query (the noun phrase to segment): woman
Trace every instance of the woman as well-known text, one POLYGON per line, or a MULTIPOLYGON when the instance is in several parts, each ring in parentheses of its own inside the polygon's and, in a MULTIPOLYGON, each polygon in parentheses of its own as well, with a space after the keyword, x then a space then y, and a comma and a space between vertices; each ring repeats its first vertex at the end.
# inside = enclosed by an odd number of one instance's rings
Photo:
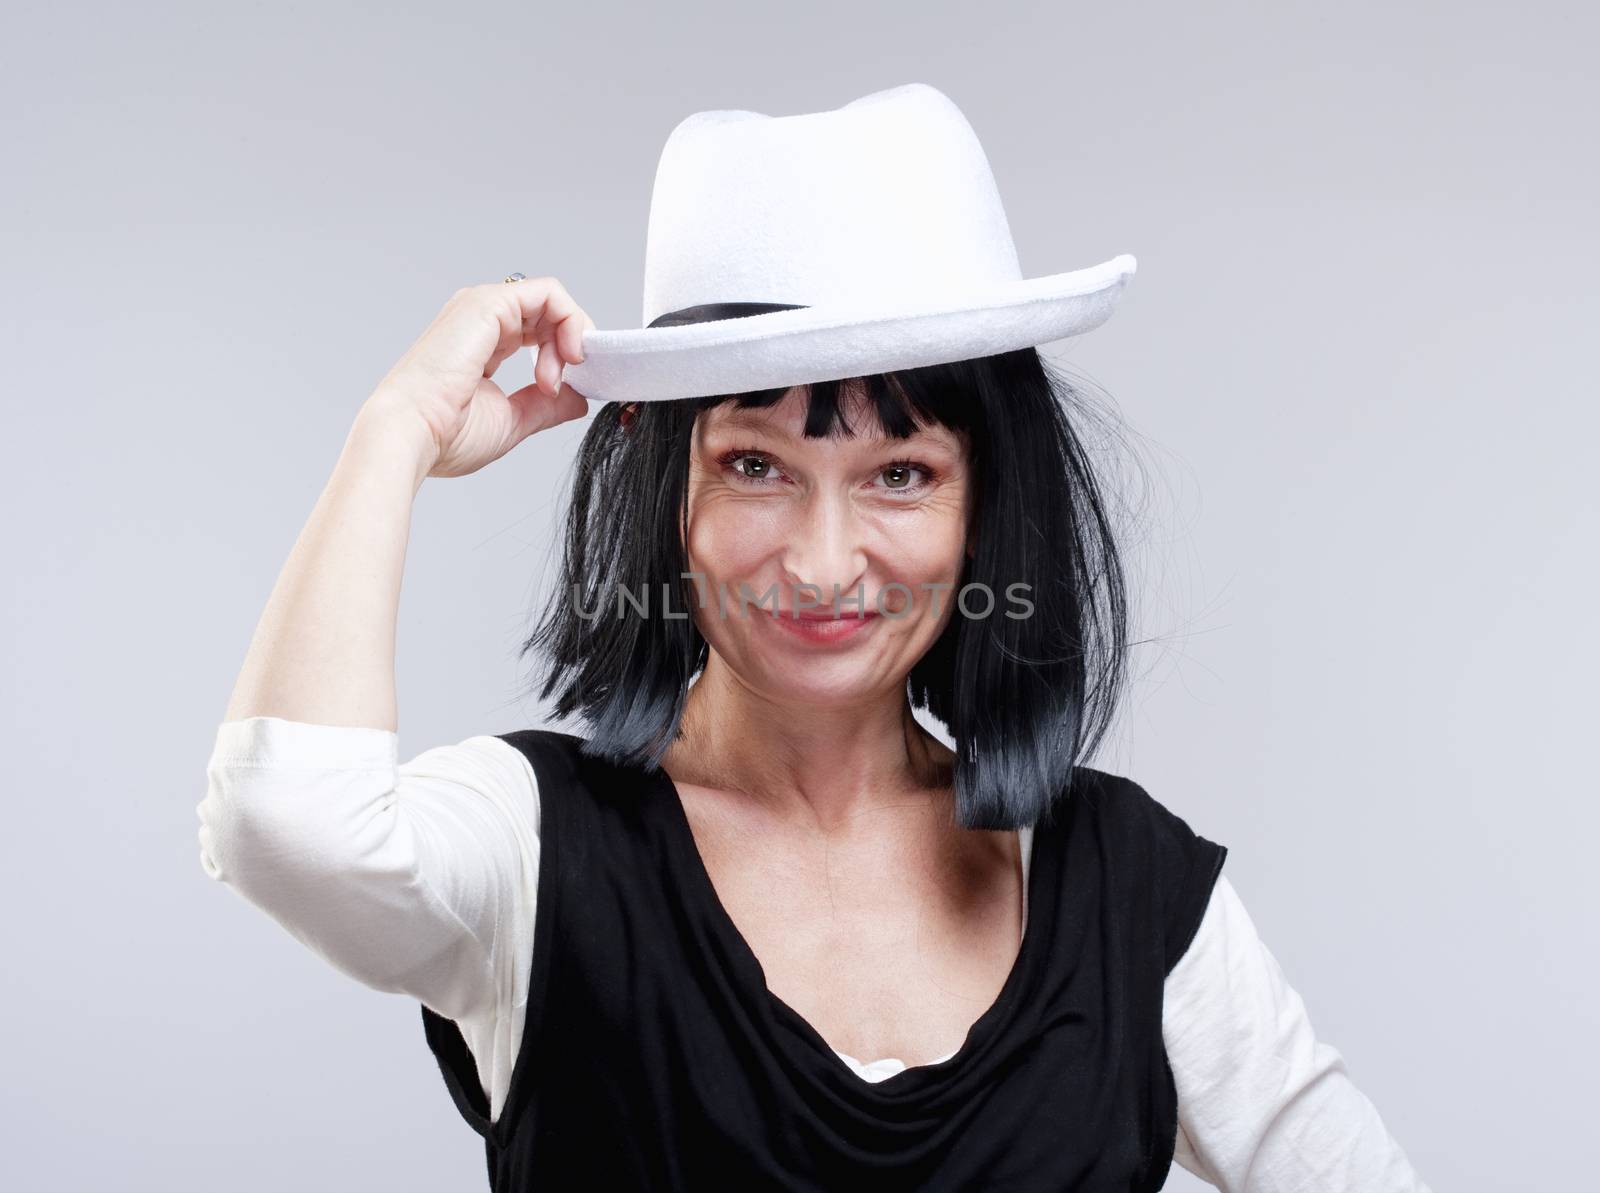
POLYGON ((1129 780, 1083 765, 1114 711, 1124 654, 1122 569, 1064 386, 1032 346, 1103 321, 1128 267, 1047 287, 1005 279, 1010 236, 953 104, 913 84, 803 118, 715 112, 678 126, 658 171, 646 272, 646 329, 604 334, 553 277, 461 289, 361 408, 336 468, 271 597, 217 739, 201 814, 202 863, 351 976, 420 1001, 426 1037, 460 1113, 485 1139, 490 1187, 1158 1189, 1173 1160, 1223 1189, 1425 1189, 1261 942, 1221 869, 1226 853, 1129 780), (588 396, 606 395, 580 450, 559 595, 526 646, 543 654, 557 716, 582 715, 587 735, 533 729, 478 737, 396 764, 393 635, 411 502, 425 478, 471 474, 539 430, 588 413, 588 396), (887 161, 890 167, 829 199, 795 189, 796 161, 819 167, 887 161), (752 274, 810 303, 709 301, 752 274), (490 378, 523 346, 536 349, 535 383, 507 395, 490 378), (912 195, 955 195, 932 227, 903 227, 912 195), (919 705, 950 728, 950 750, 912 715, 919 705), (920 268, 969 283, 910 286, 920 268), (929 162, 898 157, 907 145, 938 146, 929 162))

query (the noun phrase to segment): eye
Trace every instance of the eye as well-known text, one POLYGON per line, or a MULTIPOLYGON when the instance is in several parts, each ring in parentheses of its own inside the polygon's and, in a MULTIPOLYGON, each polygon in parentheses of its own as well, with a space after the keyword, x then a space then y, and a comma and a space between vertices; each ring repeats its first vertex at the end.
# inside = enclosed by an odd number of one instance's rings
POLYGON ((888 482, 883 486, 885 491, 899 493, 919 493, 931 483, 931 470, 913 461, 898 461, 884 466, 878 474, 888 482))
MULTIPOLYGON (((741 485, 748 488, 772 487, 787 478, 775 456, 759 449, 746 447, 732 450, 719 457, 719 462, 725 470, 737 476, 741 485)), ((919 494, 930 487, 937 474, 928 466, 912 460, 899 460, 882 466, 876 475, 885 483, 869 486, 884 492, 904 496, 919 494)))
POLYGON ((738 449, 725 454, 721 459, 723 466, 751 486, 764 486, 776 483, 773 474, 776 470, 781 473, 772 457, 755 449, 738 449))

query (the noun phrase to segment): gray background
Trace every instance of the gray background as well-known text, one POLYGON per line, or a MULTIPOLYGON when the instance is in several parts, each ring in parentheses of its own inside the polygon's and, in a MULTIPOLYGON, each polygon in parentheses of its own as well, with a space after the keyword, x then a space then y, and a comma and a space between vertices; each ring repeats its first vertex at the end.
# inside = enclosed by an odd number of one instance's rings
MULTIPOLYGON (((205 761, 256 618, 362 399, 456 287, 518 270, 558 275, 602 327, 637 327, 648 191, 665 134, 699 108, 814 111, 902 81, 932 82, 962 106, 987 148, 1030 276, 1136 253, 1140 270, 1110 324, 1046 353, 1110 393, 1141 451, 1121 483, 1140 593, 1139 680, 1101 765, 1133 776, 1203 833, 1231 846, 1227 872, 1311 1013, 1426 1178, 1440 1191, 1600 1188, 1586 1142, 1594 1114, 1595 552, 1596 19, 1580 5, 637 4, 483 4, 464 6, 13 6, 3 47, 5 503, 8 801, 0 857, 5 912, 4 1185, 17 1189, 470 1189, 483 1185, 481 1144, 453 1110, 411 1002, 354 985, 201 871, 196 833, 205 761)), ((424 484, 406 576, 398 649, 402 752, 542 721, 512 654, 536 600, 580 422, 540 435, 477 476, 424 484)), ((500 373, 509 389, 528 380, 524 354, 500 373)))

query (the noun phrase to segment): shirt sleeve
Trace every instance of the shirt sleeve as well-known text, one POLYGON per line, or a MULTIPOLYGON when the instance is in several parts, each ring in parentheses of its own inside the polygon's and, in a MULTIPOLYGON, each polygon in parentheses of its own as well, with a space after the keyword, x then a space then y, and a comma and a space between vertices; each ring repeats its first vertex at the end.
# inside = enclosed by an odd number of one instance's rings
POLYGON ((1353 1083, 1341 1053, 1316 1037, 1300 995, 1291 987, 1226 876, 1219 876, 1195 937, 1166 980, 1163 1035, 1178 1094, 1179 1128, 1175 1162, 1225 1193, 1431 1193, 1387 1130, 1372 1102, 1353 1083))
POLYGON ((342 972, 376 990, 406 994, 462 1025, 487 1091, 507 1084, 526 998, 526 966, 517 963, 531 937, 539 855, 539 804, 535 778, 524 755, 496 736, 480 736, 426 751, 400 765, 396 733, 387 730, 316 725, 273 717, 253 717, 220 724, 207 771, 207 794, 197 807, 201 861, 205 873, 233 889, 342 972))

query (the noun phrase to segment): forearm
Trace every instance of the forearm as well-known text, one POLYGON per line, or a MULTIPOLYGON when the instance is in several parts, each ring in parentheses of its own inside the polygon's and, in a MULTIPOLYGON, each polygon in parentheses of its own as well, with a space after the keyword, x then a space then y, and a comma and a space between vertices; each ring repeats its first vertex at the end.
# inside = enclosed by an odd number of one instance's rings
POLYGON ((369 404, 357 417, 331 475, 276 582, 254 634, 224 719, 269 716, 332 726, 357 726, 396 730, 395 637, 399 598, 414 499, 430 466, 429 441, 421 425, 386 414, 369 404))

